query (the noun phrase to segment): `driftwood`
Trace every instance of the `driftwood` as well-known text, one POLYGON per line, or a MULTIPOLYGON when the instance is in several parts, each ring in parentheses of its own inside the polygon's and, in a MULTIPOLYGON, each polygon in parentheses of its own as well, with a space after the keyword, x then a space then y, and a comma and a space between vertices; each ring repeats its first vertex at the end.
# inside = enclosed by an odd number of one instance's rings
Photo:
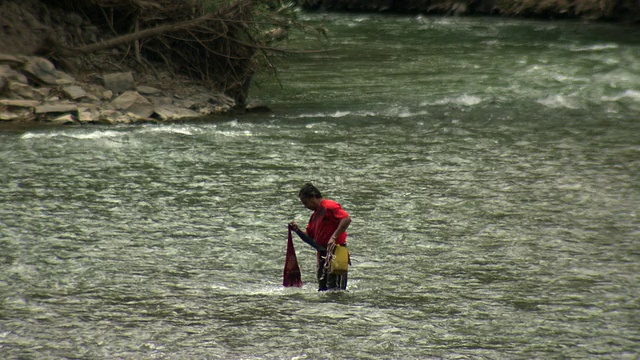
POLYGON ((186 30, 205 22, 214 19, 213 15, 205 15, 198 18, 180 22, 173 24, 168 24, 142 30, 113 38, 100 42, 80 47, 70 48, 65 47, 60 50, 61 53, 68 56, 74 56, 74 54, 87 54, 113 48, 147 38, 158 36, 167 33, 175 32, 181 30, 186 30))

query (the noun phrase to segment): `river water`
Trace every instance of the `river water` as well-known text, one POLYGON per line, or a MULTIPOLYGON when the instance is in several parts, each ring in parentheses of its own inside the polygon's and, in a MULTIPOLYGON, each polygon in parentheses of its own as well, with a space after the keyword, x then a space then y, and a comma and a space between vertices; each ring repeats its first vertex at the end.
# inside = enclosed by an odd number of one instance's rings
POLYGON ((268 75, 258 78, 251 96, 269 103, 274 112, 167 125, 91 126, 12 130, 0 134, 0 355, 4 359, 188 359, 491 359, 572 358, 635 359, 640 344, 640 28, 621 25, 503 19, 329 14, 300 14, 305 21, 324 24, 330 32, 328 42, 304 34, 290 39, 290 45, 311 50, 326 47, 331 51, 277 59, 280 84, 268 75), (327 197, 339 201, 354 219, 348 231, 353 263, 347 292, 317 293, 314 279, 315 257, 312 249, 296 239, 296 248, 305 287, 282 288, 287 221, 305 222, 310 214, 295 198, 305 181, 313 181, 327 197))

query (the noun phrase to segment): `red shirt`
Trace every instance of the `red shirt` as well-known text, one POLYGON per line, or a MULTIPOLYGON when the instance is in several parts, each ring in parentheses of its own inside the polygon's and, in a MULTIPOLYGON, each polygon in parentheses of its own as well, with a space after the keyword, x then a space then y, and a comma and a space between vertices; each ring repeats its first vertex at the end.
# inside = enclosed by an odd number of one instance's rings
MULTIPOLYGON (((333 200, 323 199, 321 202, 319 207, 314 211, 309 220, 306 230, 307 234, 317 242, 321 246, 326 247, 331 237, 337 228, 341 220, 349 216, 347 212, 343 210, 339 204, 333 200)), ((336 239, 336 243, 342 245, 346 244, 346 239, 347 235, 345 231, 336 239)))

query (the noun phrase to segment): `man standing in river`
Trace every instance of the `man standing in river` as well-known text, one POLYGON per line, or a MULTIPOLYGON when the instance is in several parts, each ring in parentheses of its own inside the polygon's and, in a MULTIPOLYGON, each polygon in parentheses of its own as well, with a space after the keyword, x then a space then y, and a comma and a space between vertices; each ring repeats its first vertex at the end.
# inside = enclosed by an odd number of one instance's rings
MULTIPOLYGON (((306 234, 313 239, 321 246, 326 248, 331 255, 336 246, 346 246, 346 239, 347 235, 346 230, 351 222, 351 218, 347 212, 343 210, 340 204, 332 200, 324 199, 318 189, 310 183, 306 183, 301 189, 299 193, 299 197, 303 205, 308 209, 313 211, 306 228, 306 234)), ((319 287, 318 291, 333 290, 345 290, 347 286, 347 273, 335 274, 330 273, 325 265, 325 260, 328 252, 317 252, 317 275, 319 287)), ((297 232, 301 231, 295 221, 290 223, 291 227, 297 232)))

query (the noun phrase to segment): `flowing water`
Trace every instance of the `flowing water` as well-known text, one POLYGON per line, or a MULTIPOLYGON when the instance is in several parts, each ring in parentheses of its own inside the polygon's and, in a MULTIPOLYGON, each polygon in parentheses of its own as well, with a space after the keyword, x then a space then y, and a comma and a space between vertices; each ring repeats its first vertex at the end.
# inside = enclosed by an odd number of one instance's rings
POLYGON ((265 75, 257 80, 251 96, 269 102, 274 112, 167 125, 63 127, 0 132, 0 358, 6 359, 111 358, 134 359, 281 359, 572 358, 635 359, 640 346, 640 28, 621 25, 503 19, 329 14, 300 14, 305 20, 328 27, 330 42, 318 42, 310 34, 290 39, 290 45, 311 50, 326 46, 330 51, 278 59, 280 84, 265 75), (312 181, 330 198, 339 201, 353 218, 348 237, 353 260, 347 292, 317 293, 314 279, 315 255, 311 248, 296 238, 296 248, 305 287, 281 287, 288 221, 304 223, 310 214, 296 199, 302 183, 312 181))

